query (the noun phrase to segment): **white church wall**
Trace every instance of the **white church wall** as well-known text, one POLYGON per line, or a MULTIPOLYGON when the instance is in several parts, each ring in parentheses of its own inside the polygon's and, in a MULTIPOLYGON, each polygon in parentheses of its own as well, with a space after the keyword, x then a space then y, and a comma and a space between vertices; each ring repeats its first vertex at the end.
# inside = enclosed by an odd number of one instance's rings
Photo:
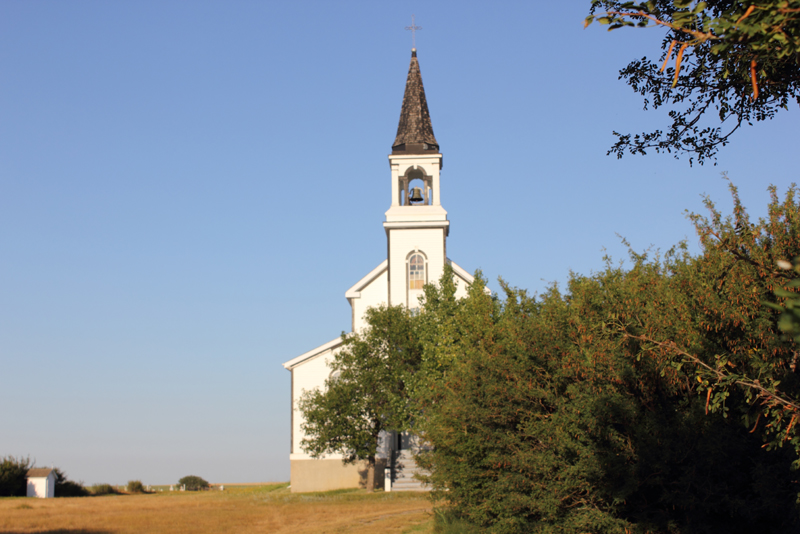
MULTIPOLYGON (((447 262, 445 245, 449 226, 446 210, 442 206, 440 174, 442 158, 433 134, 414 49, 396 139, 389 157, 391 176, 391 201, 383 226, 387 233, 388 257, 348 290, 345 295, 351 305, 353 331, 360 331, 367 327, 363 317, 367 309, 384 303, 415 308, 419 305, 418 297, 424 292, 419 288, 409 289, 409 258, 416 250, 425 256, 425 277, 417 277, 419 264, 415 262, 415 279, 430 283, 437 283, 447 262), (415 186, 423 190, 423 199, 411 195, 415 186)), ((329 365, 341 343, 334 340, 285 363, 284 367, 292 372, 292 417, 291 484, 293 492, 314 491, 363 486, 365 482, 365 464, 343 466, 340 455, 330 455, 323 459, 313 459, 301 450, 303 417, 296 405, 304 392, 324 386, 331 373, 329 365)), ((398 436, 391 432, 381 434, 379 445, 379 464, 375 482, 383 481, 382 471, 392 457, 391 451, 397 446, 398 436)), ((456 297, 464 297, 473 276, 452 262, 457 284, 456 297)))
POLYGON ((456 276, 456 289, 455 298, 460 299, 466 297, 467 293, 468 283, 462 279, 456 276))
MULTIPOLYGON (((304 436, 302 425, 304 421, 303 415, 298 406, 299 400, 304 392, 324 387, 325 380, 331 375, 329 364, 339 347, 334 348, 325 350, 316 357, 305 362, 292 370, 292 378, 293 382, 292 389, 293 393, 292 406, 292 447, 290 459, 309 459, 312 457, 303 451, 300 444, 304 436)), ((341 458, 341 455, 330 455, 329 458, 341 458)))
POLYGON ((474 279, 472 275, 454 262, 450 261, 451 266, 454 272, 454 277, 456 281, 456 289, 455 296, 457 299, 464 298, 467 294, 469 285, 471 284, 474 279))
POLYGON ((388 285, 388 271, 385 271, 368 285, 360 290, 361 297, 352 299, 353 311, 353 331, 358 331, 367 326, 364 320, 364 315, 369 307, 374 307, 387 303, 388 285))
MULTIPOLYGON (((293 363, 292 372, 292 440, 290 457, 291 485, 291 492, 325 491, 345 488, 364 487, 366 483, 366 464, 362 462, 346 465, 342 462, 343 454, 328 454, 316 460, 302 450, 301 445, 304 435, 302 428, 304 420, 302 412, 298 409, 298 402, 304 392, 323 387, 331 374, 330 363, 342 345, 338 344, 324 349, 309 358, 299 357, 288 364, 293 363)), ((383 482, 386 461, 384 457, 377 462, 375 475, 376 485, 383 482)))
POLYGON ((390 255, 389 259, 390 273, 390 300, 392 305, 402 304, 412 308, 419 306, 416 300, 409 302, 407 287, 407 261, 409 254, 417 250, 423 253, 427 258, 426 271, 426 283, 437 282, 443 270, 445 261, 444 238, 444 228, 416 228, 414 229, 390 230, 389 234, 390 244, 390 255))

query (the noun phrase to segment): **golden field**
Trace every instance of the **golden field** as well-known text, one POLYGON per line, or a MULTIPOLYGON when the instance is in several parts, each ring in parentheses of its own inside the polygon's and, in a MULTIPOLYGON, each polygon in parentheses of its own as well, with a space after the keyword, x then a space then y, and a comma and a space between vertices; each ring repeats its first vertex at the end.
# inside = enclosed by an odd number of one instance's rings
POLYGON ((188 492, 163 492, 148 494, 46 499, 22 498, 0 498, 0 534, 35 533, 59 534, 196 533, 360 533, 375 532, 420 534, 432 532, 431 504, 426 493, 367 493, 363 490, 343 490, 323 493, 291 494, 286 484, 227 488, 223 491, 188 492))

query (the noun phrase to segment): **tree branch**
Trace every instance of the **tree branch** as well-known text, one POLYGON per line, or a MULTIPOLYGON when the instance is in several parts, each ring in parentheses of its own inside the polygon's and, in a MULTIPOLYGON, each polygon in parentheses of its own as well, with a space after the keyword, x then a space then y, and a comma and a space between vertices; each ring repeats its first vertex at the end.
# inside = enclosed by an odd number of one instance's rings
MULTIPOLYGON (((717 377, 718 381, 729 380, 732 378, 720 370, 712 367, 704 362, 696 356, 682 349, 674 342, 670 340, 666 341, 658 341, 646 336, 630 334, 626 332, 624 336, 630 338, 651 343, 659 347, 664 348, 686 358, 693 363, 703 368, 712 374, 717 377)), ((793 400, 782 397, 776 392, 771 391, 761 385, 758 379, 732 379, 733 383, 745 388, 749 388, 757 392, 757 398, 763 398, 765 403, 781 405, 795 412, 800 412, 800 404, 793 400)))
POLYGON ((632 17, 642 17, 651 20, 657 25, 661 25, 672 29, 673 31, 685 33, 694 37, 698 41, 688 45, 693 46, 709 40, 720 40, 720 37, 717 36, 710 32, 702 32, 677 26, 669 22, 663 21, 652 15, 640 10, 641 11, 634 12, 612 11, 606 12, 607 15, 617 15, 623 17, 629 16, 632 17))

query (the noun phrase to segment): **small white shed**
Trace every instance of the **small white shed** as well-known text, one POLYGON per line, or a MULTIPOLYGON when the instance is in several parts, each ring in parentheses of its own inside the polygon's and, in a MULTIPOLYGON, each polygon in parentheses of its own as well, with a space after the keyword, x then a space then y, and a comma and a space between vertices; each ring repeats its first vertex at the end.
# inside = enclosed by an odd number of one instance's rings
POLYGON ((27 471, 27 497, 50 498, 54 498, 54 494, 56 479, 56 475, 54 470, 49 468, 34 468, 27 471))

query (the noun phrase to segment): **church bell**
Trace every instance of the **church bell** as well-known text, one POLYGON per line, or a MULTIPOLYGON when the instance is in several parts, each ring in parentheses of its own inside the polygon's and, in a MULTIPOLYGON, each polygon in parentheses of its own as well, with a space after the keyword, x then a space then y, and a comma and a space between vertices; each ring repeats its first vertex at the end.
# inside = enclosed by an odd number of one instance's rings
POLYGON ((412 202, 422 202, 423 200, 422 193, 422 189, 420 188, 414 187, 416 188, 412 188, 410 198, 409 196, 409 201, 412 202))

